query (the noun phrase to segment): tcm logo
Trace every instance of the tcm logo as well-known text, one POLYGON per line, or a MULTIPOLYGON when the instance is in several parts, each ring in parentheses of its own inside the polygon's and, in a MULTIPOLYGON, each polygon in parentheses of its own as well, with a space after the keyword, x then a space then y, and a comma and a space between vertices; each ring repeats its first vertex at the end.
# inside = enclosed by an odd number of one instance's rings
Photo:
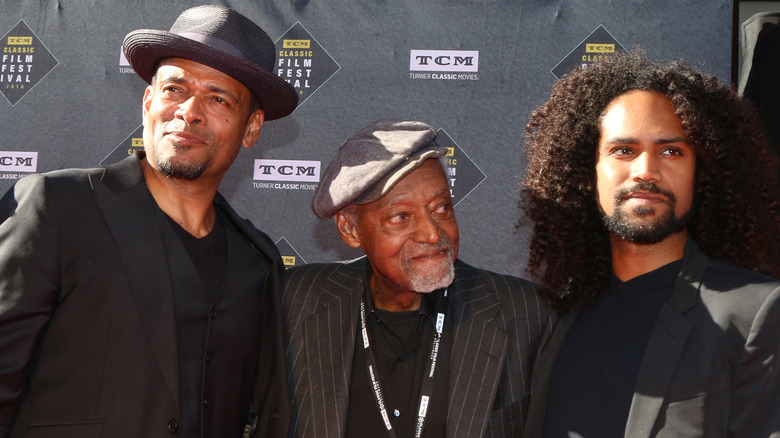
POLYGON ((478 72, 479 56, 479 51, 416 50, 411 50, 410 59, 410 71, 458 72, 478 72))
POLYGON ((292 266, 296 266, 296 257, 294 256, 282 256, 282 259, 284 266, 288 267, 292 266))
POLYGON ((32 45, 33 41, 33 38, 28 36, 29 37, 15 36, 9 36, 7 42, 8 45, 32 45))
POLYGON ((0 152, 0 171, 21 172, 36 172, 37 168, 37 160, 38 152, 0 152))
POLYGON ((615 53, 615 44, 597 44, 587 43, 586 46, 586 53, 615 53))
POLYGON ((303 39, 283 39, 283 49, 309 49, 311 46, 311 40, 303 39))
POLYGON ((254 165, 254 180, 271 181, 284 181, 307 182, 319 183, 321 162, 317 161, 287 160, 261 159, 256 159, 254 165))

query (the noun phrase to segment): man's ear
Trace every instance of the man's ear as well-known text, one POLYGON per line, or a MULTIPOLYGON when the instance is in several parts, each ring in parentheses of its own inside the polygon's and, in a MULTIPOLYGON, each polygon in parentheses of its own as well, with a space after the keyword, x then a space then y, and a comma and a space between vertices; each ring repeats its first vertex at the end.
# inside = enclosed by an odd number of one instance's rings
POLYGON ((361 246, 361 242, 356 228, 342 212, 337 212, 334 218, 339 234, 346 244, 353 248, 357 248, 361 246))
POLYGON ((257 140, 259 136, 265 118, 265 114, 262 109, 258 109, 251 115, 248 121, 247 127, 244 138, 242 144, 244 148, 250 148, 257 140))
POLYGON ((142 116, 144 120, 146 115, 150 108, 153 95, 154 92, 152 84, 146 87, 142 101, 142 116))

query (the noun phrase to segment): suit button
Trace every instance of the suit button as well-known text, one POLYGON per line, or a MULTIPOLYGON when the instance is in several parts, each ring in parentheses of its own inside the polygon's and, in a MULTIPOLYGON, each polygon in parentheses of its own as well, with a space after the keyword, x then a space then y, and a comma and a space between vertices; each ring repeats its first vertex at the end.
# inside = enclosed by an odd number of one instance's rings
POLYGON ((216 310, 212 310, 210 315, 212 319, 216 320, 218 317, 218 312, 216 310))
POLYGON ((210 355, 207 355, 205 359, 206 359, 206 363, 209 365, 213 364, 213 356, 209 354, 210 355))
POLYGON ((179 429, 179 424, 177 420, 173 419, 171 419, 168 424, 167 427, 168 431, 173 434, 177 433, 179 429))
POLYGON ((204 408, 209 408, 209 401, 206 399, 204 399, 203 402, 204 408))

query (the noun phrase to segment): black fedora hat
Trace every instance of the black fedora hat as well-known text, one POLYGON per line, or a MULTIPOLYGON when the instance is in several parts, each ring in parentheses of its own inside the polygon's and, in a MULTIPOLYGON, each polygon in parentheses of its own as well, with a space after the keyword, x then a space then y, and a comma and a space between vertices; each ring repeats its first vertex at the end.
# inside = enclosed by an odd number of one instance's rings
POLYGON ((136 73, 149 84, 159 61, 164 58, 175 57, 188 59, 209 66, 233 77, 255 93, 262 103, 266 120, 272 120, 287 116, 294 110, 298 102, 298 96, 294 88, 284 80, 273 73, 275 58, 275 46, 267 34, 258 26, 250 20, 232 9, 214 5, 205 5, 188 9, 181 13, 169 31, 142 29, 131 32, 124 38, 123 47, 126 57, 136 73))

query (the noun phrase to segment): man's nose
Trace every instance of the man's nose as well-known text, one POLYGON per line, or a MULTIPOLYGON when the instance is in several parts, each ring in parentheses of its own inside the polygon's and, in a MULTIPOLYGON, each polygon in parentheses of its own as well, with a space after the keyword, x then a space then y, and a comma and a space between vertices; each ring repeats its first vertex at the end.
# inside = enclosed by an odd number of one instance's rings
POLYGON ((631 176, 632 180, 637 182, 642 181, 647 182, 651 181, 658 182, 660 178, 657 167, 657 163, 658 157, 649 152, 641 152, 631 163, 631 176))
POLYGON ((430 215, 426 214, 427 215, 418 216, 415 226, 414 240, 418 242, 423 242, 433 244, 437 243, 439 239, 439 228, 435 220, 430 215))
POLYGON ((191 96, 179 105, 175 114, 177 117, 182 119, 185 123, 190 124, 201 122, 204 120, 201 103, 196 96, 191 96))

